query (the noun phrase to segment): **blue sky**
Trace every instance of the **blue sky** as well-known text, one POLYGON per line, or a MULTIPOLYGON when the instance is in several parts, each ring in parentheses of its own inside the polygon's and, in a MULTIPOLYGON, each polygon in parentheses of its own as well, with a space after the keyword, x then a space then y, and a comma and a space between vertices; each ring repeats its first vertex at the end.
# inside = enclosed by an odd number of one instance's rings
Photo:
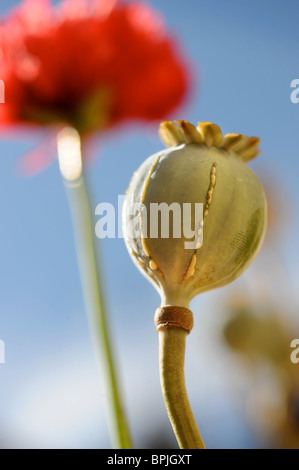
MULTIPOLYGON (((59 174, 57 162, 35 178, 24 178, 17 171, 16 166, 19 158, 40 143, 40 135, 12 136, 0 139, 0 211, 1 215, 0 250, 0 337, 6 344, 6 364, 0 366, 0 446, 36 447, 109 447, 101 386, 90 342, 75 255, 70 215, 64 187, 59 174)), ((184 2, 151 0, 150 4, 162 12, 169 28, 177 37, 194 68, 195 78, 192 97, 183 109, 172 117, 192 121, 211 121, 220 125, 224 133, 237 132, 261 137, 262 154, 249 166, 262 177, 274 175, 277 186, 273 191, 283 194, 285 207, 291 214, 282 249, 282 257, 288 273, 290 285, 296 287, 299 279, 298 248, 299 161, 298 157, 299 105, 290 101, 290 82, 299 76, 298 50, 299 46, 299 2, 294 0, 276 2, 252 0, 206 1, 188 0, 184 2)), ((157 358, 157 339, 153 324, 153 312, 159 305, 158 295, 132 264, 122 239, 105 240, 101 244, 107 294, 111 316, 111 325, 119 359, 130 421, 134 429, 133 436, 137 446, 149 445, 155 435, 157 423, 171 445, 175 445, 160 395, 157 358), (151 414, 144 403, 149 401, 154 405, 151 414)), ((207 338, 214 338, 212 329, 224 289, 204 295, 194 303, 196 326, 187 358, 187 376, 196 412, 201 413, 203 432, 210 447, 253 447, 257 445, 255 438, 236 410, 217 356, 207 338), (228 424, 226 432, 216 419, 217 415, 228 424), (195 378, 192 370, 199 371, 195 378)), ((124 193, 133 172, 148 156, 163 147, 153 127, 131 126, 119 133, 105 136, 97 151, 98 157, 89 172, 94 206, 102 201, 116 203, 118 194, 124 193)), ((20 2, 2 0, 0 7, 1 14, 20 2)))

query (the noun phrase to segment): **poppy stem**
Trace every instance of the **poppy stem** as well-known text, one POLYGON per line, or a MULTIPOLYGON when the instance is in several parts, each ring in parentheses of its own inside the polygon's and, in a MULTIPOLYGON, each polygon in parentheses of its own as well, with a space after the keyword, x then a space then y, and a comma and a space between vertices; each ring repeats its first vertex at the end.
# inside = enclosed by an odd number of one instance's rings
POLYGON ((111 344, 110 335, 106 313, 106 309, 98 249, 95 237, 94 223, 89 195, 81 164, 81 171, 74 164, 76 160, 76 153, 80 153, 80 157, 77 162, 81 161, 81 150, 79 134, 73 129, 65 129, 58 135, 58 149, 60 169, 66 186, 72 218, 78 262, 84 298, 94 345, 101 367, 104 383, 106 388, 108 415, 110 432, 114 448, 125 449, 132 449, 132 444, 130 434, 122 403, 111 344), (69 166, 63 159, 63 155, 68 150, 69 166), (74 144, 78 146, 76 151, 74 144))
POLYGON ((205 447, 199 431, 194 417, 186 390, 184 368, 187 331, 181 328, 172 326, 166 326, 160 328, 158 332, 159 336, 159 351, 160 373, 160 378, 162 393, 166 409, 176 437, 179 445, 181 449, 205 449, 205 447))

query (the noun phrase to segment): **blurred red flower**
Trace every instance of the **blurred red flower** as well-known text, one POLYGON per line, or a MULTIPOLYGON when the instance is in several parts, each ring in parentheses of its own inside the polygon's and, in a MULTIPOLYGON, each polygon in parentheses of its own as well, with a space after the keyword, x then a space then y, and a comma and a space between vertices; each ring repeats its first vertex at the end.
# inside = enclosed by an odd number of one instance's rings
POLYGON ((163 118, 181 102, 187 91, 189 82, 188 68, 178 49, 174 39, 167 34, 161 15, 142 2, 125 3, 120 0, 65 0, 55 7, 47 0, 26 0, 0 20, 0 77, 5 83, 5 105, 0 106, 0 126, 16 124, 66 124, 74 126, 83 137, 96 130, 102 130, 128 119, 154 120, 163 118))

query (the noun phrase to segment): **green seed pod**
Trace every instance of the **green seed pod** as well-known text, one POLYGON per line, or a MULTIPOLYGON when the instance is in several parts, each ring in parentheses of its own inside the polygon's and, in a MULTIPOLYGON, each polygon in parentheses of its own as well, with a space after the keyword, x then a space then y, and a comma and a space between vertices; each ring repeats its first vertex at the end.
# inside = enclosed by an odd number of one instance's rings
POLYGON ((227 284, 234 280, 248 267, 255 257, 261 245, 265 231, 266 221, 266 202, 263 189, 257 177, 247 166, 246 162, 258 155, 259 138, 254 137, 250 138, 239 134, 228 134, 223 137, 220 129, 216 124, 200 122, 196 128, 186 121, 171 122, 167 121, 161 124, 160 131, 161 138, 169 148, 161 151, 147 159, 134 174, 127 193, 123 215, 123 221, 126 244, 133 260, 141 271, 153 282, 161 295, 162 305, 173 305, 188 307, 192 298, 198 294, 227 284), (202 211, 199 218, 196 216, 195 203, 202 203, 202 211))

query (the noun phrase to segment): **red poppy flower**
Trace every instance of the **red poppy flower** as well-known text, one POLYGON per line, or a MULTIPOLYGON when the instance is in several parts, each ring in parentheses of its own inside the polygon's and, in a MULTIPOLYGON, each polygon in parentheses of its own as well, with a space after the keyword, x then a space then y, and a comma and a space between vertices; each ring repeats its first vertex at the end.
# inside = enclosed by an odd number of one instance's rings
POLYGON ((139 2, 125 3, 120 0, 65 0, 54 8, 48 0, 25 0, 22 4, 9 13, 0 23, 0 77, 5 83, 5 105, 0 105, 0 125, 35 124, 41 125, 65 123, 74 126, 83 137, 96 130, 102 130, 129 119, 155 120, 163 118, 179 104, 187 91, 189 82, 188 69, 180 54, 173 38, 167 35, 162 18, 148 6, 139 2))

